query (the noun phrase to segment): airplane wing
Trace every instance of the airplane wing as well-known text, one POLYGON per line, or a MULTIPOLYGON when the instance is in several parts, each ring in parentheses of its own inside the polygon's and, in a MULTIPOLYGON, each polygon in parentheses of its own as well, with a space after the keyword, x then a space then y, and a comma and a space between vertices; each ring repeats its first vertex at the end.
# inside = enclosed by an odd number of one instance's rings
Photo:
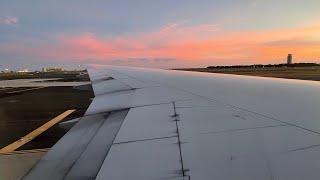
POLYGON ((120 67, 107 66, 102 71, 90 70, 89 73, 95 96, 85 115, 76 124, 39 162, 23 179, 99 179, 110 179, 115 180, 132 179, 147 180, 156 179, 185 180, 206 180, 210 179, 221 180, 318 180, 320 176, 320 82, 217 74, 120 67))

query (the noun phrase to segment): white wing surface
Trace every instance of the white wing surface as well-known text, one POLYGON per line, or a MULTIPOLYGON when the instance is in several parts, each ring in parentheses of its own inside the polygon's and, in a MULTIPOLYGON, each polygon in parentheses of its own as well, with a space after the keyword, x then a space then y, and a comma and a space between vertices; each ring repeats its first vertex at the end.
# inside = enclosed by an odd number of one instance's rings
POLYGON ((102 70, 90 70, 89 73, 94 91, 96 96, 84 116, 49 152, 23 179, 111 179, 115 180, 130 179, 148 180, 152 179, 195 180, 206 180, 210 179, 221 180, 318 180, 320 176, 320 86, 319 82, 255 77, 147 69, 109 66, 102 70))

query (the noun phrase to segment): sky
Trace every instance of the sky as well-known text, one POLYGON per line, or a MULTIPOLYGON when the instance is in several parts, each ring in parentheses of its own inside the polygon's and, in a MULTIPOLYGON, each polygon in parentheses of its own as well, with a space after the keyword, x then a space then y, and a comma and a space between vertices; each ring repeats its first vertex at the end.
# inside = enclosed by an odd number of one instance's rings
POLYGON ((13 70, 22 69, 39 69, 43 67, 63 67, 69 69, 91 66, 97 66, 106 64, 115 65, 162 68, 167 69, 173 68, 204 67, 212 65, 269 64, 285 62, 287 54, 292 53, 294 62, 311 62, 320 63, 320 0, 314 0, 155 0, 35 0, 31 1, 11 0, 0 0, 0 71, 8 68, 13 70))

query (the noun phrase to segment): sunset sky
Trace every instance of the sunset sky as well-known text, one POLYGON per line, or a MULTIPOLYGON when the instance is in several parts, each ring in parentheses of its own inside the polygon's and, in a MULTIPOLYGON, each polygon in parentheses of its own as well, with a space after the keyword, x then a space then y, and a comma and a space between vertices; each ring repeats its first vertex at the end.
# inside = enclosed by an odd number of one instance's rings
POLYGON ((0 0, 0 71, 7 68, 14 69, 38 69, 42 67, 56 67, 76 68, 79 64, 86 65, 100 65, 105 64, 162 68, 205 67, 211 65, 257 64, 284 63, 288 53, 292 53, 296 62, 315 62, 320 63, 320 0, 113 0, 64 0, 36 0, 32 1, 0 0))

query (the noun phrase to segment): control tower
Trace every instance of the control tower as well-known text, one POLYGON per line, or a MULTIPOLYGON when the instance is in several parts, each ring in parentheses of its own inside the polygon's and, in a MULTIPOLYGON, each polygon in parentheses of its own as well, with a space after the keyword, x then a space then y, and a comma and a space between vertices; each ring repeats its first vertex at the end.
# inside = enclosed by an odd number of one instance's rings
POLYGON ((287 64, 292 64, 292 54, 288 54, 287 60, 287 64))

